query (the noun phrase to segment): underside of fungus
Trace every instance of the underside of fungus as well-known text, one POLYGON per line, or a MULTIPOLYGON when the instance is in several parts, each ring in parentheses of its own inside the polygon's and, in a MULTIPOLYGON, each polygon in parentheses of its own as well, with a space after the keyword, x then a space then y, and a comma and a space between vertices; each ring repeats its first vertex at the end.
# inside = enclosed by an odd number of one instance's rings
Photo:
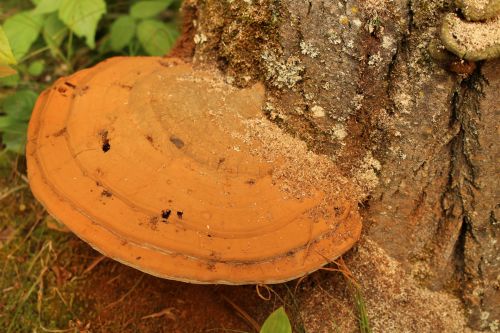
POLYGON ((60 79, 39 97, 29 127, 27 153, 29 178, 33 193, 52 215, 100 252, 116 260, 156 276, 195 283, 275 283, 289 280, 316 270, 346 252, 360 237, 361 221, 357 208, 357 188, 338 172, 333 162, 324 156, 314 154, 300 141, 283 132, 261 115, 265 89, 259 84, 247 89, 237 89, 227 84, 216 71, 195 69, 179 60, 150 57, 124 57, 110 59, 94 67, 60 79))

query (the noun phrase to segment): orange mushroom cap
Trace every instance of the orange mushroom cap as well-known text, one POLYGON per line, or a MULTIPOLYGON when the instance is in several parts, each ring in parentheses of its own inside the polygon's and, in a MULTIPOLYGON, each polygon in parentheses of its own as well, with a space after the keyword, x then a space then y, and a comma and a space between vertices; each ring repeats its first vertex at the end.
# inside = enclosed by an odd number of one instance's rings
POLYGON ((197 70, 179 60, 150 57, 121 57, 109 59, 95 66, 59 80, 39 97, 29 125, 27 150, 28 172, 33 193, 52 215, 100 252, 116 260, 156 276, 188 282, 238 284, 283 282, 313 271, 346 252, 359 238, 361 225, 354 185, 340 175, 332 161, 309 151, 301 141, 286 134, 261 114, 265 89, 259 84, 244 90, 227 85, 216 71, 197 70))

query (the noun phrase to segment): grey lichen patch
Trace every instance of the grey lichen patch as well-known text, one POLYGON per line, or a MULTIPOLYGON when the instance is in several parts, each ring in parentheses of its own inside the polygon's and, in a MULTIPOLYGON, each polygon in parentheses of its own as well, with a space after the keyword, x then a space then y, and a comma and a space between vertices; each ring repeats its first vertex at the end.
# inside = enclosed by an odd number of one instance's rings
POLYGON ((381 62, 383 59, 380 54, 380 52, 373 54, 369 56, 368 61, 368 65, 370 66, 374 66, 381 62))
POLYGON ((279 110, 279 108, 275 107, 271 102, 267 102, 264 107, 263 110, 268 116, 271 120, 285 120, 288 118, 286 114, 279 110))
POLYGON ((446 48, 461 58, 472 61, 476 61, 496 58, 500 56, 500 18, 496 17, 490 21, 484 22, 467 22, 462 20, 455 14, 450 13, 445 16, 441 29, 441 39, 446 48))
POLYGON ((301 41, 300 44, 301 52, 303 55, 307 55, 311 57, 312 58, 316 58, 319 54, 319 50, 309 42, 301 41))
POLYGON ((340 141, 344 140, 347 136, 348 134, 343 124, 337 124, 333 127, 332 132, 332 136, 336 139, 340 141))
POLYGON ((201 44, 207 41, 207 38, 205 34, 203 33, 197 33, 199 34, 195 34, 193 40, 195 44, 201 44))
POLYGON ((301 63, 300 59, 296 56, 291 56, 286 59, 284 59, 278 56, 273 52, 267 50, 262 53, 261 57, 264 61, 264 66, 266 70, 266 79, 273 85, 279 88, 290 88, 294 87, 296 83, 302 80, 302 74, 305 68, 301 63))
POLYGON ((371 152, 367 152, 362 161, 360 165, 358 165, 356 170, 354 174, 357 181, 359 185, 363 187, 367 193, 371 192, 379 183, 379 178, 377 173, 381 171, 382 167, 380 162, 372 156, 371 152))
POLYGON ((317 105, 313 105, 315 106, 311 107, 312 117, 315 118, 321 118, 326 116, 325 109, 322 107, 317 105))
POLYGON ((327 33, 327 38, 329 42, 335 45, 340 45, 342 42, 342 40, 337 32, 333 29, 329 29, 327 33))
POLYGON ((468 20, 475 21, 484 20, 492 18, 500 13, 500 0, 456 0, 455 3, 461 10, 464 15, 468 20))

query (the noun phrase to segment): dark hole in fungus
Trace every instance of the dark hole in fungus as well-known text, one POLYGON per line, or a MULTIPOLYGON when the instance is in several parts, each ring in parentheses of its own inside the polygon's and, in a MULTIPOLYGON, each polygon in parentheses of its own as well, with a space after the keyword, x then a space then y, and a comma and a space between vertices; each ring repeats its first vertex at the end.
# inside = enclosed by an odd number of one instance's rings
POLYGON ((171 213, 171 210, 169 209, 165 210, 162 210, 162 211, 161 215, 163 219, 168 219, 171 213))
POLYGON ((245 182, 249 185, 254 185, 256 182, 256 180, 254 179, 249 179, 245 182))
POLYGON ((179 149, 183 148, 185 144, 184 143, 181 139, 174 136, 171 136, 170 139, 171 142, 179 149))
POLYGON ((176 213, 178 218, 181 219, 182 219, 183 215, 183 211, 177 211, 177 213, 176 213))
POLYGON ((105 143, 104 141, 102 148, 103 152, 108 152, 110 149, 110 144, 108 139, 105 143))
POLYGON ((102 151, 105 152, 105 153, 109 151, 111 146, 110 145, 110 141, 108 137, 108 131, 103 131, 101 132, 102 146, 102 151))
POLYGON ((64 84, 69 87, 73 89, 77 88, 75 87, 77 86, 68 81, 65 81, 64 84))

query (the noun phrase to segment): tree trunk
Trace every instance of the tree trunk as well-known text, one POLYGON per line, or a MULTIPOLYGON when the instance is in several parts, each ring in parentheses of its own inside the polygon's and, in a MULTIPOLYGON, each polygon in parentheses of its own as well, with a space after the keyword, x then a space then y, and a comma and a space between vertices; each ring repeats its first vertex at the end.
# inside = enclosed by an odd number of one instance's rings
MULTIPOLYGON (((327 155, 337 162, 341 170, 365 190, 365 200, 359 204, 365 221, 361 243, 348 255, 348 262, 362 288, 374 332, 462 332, 471 327, 478 330, 498 330, 500 317, 498 224, 499 190, 497 137, 498 133, 499 60, 479 62, 462 70, 449 71, 451 67, 434 62, 428 51, 429 43, 437 39, 441 16, 455 9, 451 0, 338 0, 186 0, 184 4, 184 35, 172 54, 190 59, 199 66, 214 65, 236 86, 247 86, 261 80, 267 88, 266 115, 284 130, 304 140, 314 152, 327 155)), ((333 319, 342 332, 356 329, 355 318, 346 319, 345 296, 339 283, 333 283, 320 290, 311 290, 311 297, 302 305, 304 321, 310 332, 327 332, 332 326, 331 320, 314 320, 323 313, 330 318, 331 310, 324 302, 332 304, 337 311, 333 319)))

